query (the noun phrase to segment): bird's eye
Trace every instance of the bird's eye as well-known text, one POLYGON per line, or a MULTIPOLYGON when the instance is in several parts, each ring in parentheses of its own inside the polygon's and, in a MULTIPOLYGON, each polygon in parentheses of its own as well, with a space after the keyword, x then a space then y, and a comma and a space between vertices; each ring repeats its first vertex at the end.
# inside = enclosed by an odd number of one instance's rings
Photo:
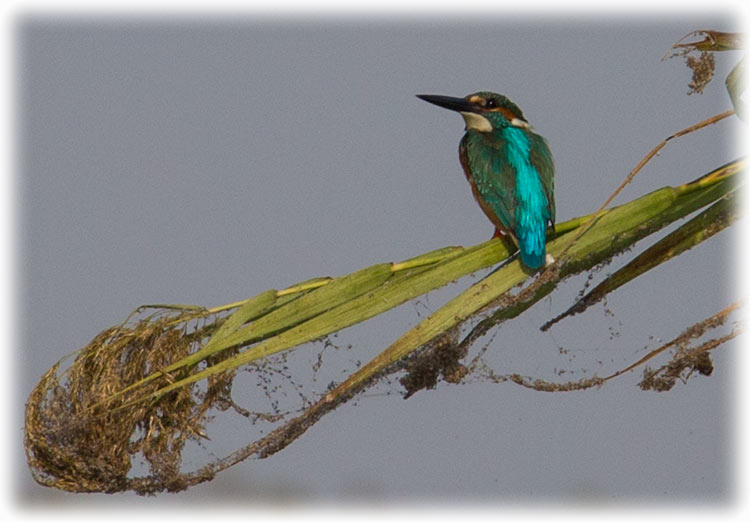
POLYGON ((486 108, 496 108, 497 106, 497 104, 495 100, 493 99, 488 99, 485 104, 486 108))

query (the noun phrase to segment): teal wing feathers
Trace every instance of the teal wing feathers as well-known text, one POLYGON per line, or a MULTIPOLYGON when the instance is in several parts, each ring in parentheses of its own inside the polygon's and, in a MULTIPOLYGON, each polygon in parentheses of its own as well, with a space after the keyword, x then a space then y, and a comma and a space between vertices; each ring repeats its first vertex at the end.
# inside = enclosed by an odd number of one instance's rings
POLYGON ((496 140, 487 140, 483 134, 472 132, 468 132, 461 143, 460 151, 461 161, 467 178, 471 184, 474 195, 483 211, 496 227, 513 232, 516 226, 514 193, 515 189, 515 173, 504 152, 504 143, 496 140))
POLYGON ((534 133, 529 133, 530 145, 530 162, 536 169, 539 175, 549 206, 550 221, 553 227, 556 220, 556 212, 554 194, 554 162, 546 140, 541 136, 534 133))

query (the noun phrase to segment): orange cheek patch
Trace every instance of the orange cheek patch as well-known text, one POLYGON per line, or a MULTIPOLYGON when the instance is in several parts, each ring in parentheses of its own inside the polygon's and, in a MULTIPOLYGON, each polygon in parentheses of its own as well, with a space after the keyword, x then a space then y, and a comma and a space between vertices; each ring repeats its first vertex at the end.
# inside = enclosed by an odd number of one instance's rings
POLYGON ((497 107, 489 110, 491 111, 489 112, 498 112, 502 114, 508 121, 512 121, 514 119, 518 117, 511 112, 511 111, 506 108, 501 107, 497 107))

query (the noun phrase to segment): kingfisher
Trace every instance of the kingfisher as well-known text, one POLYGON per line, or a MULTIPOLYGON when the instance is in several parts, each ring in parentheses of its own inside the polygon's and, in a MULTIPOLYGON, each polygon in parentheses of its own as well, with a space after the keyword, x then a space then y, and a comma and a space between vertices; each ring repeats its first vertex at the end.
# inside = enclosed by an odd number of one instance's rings
POLYGON ((552 260, 546 253, 546 233, 549 226, 554 228, 555 214, 554 191, 554 162, 546 140, 534 132, 519 107, 505 96, 487 91, 481 91, 462 98, 437 95, 416 95, 420 99, 444 108, 459 112, 464 118, 466 131, 459 145, 459 158, 472 192, 480 207, 495 227, 494 237, 510 238, 520 251, 521 260, 529 269, 536 269, 552 260))

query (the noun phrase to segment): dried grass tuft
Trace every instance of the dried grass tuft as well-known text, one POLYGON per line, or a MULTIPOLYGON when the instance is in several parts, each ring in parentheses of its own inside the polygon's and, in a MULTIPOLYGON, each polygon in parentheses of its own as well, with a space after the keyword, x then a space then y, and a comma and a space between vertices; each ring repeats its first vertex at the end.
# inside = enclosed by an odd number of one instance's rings
MULTIPOLYGON (((162 490, 175 491, 184 489, 181 476, 182 451, 187 441, 202 438, 210 407, 226 404, 234 372, 228 372, 209 379, 202 392, 197 385, 182 387, 154 401, 141 401, 129 406, 132 400, 152 393, 165 384, 166 377, 155 379, 129 393, 115 394, 180 359, 199 348, 202 337, 215 323, 204 324, 189 333, 187 318, 195 317, 194 313, 163 310, 140 321, 104 330, 80 351, 69 367, 61 372, 62 361, 53 366, 42 378, 30 395, 26 405, 25 428, 25 448, 32 475, 40 484, 74 492, 110 492, 123 491, 143 482, 129 476, 133 462, 140 457, 150 467, 146 493, 162 490)), ((186 376, 195 369, 182 370, 186 376)))

